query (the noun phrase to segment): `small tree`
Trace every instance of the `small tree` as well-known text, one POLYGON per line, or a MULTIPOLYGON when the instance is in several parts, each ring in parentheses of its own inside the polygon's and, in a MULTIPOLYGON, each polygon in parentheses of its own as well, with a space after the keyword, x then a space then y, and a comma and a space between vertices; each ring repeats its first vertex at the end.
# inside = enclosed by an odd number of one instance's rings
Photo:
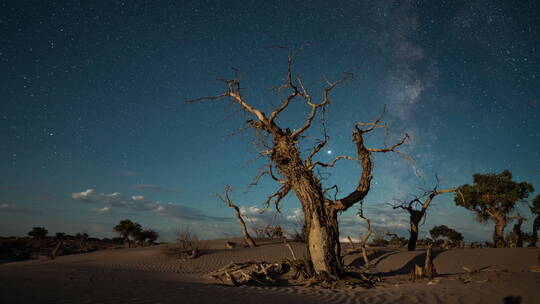
POLYGON ((478 221, 482 221, 492 220, 495 224, 495 229, 493 235, 493 242, 497 248, 506 246, 504 239, 504 230, 509 220, 507 216, 515 207, 516 203, 524 201, 534 189, 531 184, 524 182, 519 183, 512 180, 512 174, 508 169, 499 174, 473 174, 473 185, 466 184, 460 187, 454 198, 456 205, 464 207, 476 213, 478 221))
POLYGON ((419 225, 422 219, 425 218, 427 210, 430 204, 435 197, 440 194, 454 192, 457 190, 455 188, 442 190, 438 190, 439 180, 437 176, 437 184, 434 189, 429 191, 425 191, 420 197, 417 196, 413 199, 407 203, 401 202, 398 204, 393 206, 394 209, 400 208, 409 213, 410 223, 410 234, 408 242, 408 251, 414 251, 416 248, 416 243, 418 239, 419 229, 419 225))
POLYGON ((533 223, 533 235, 534 241, 532 245, 535 246, 538 241, 538 231, 540 228, 540 195, 538 195, 534 198, 532 206, 530 206, 530 209, 532 213, 536 215, 536 216, 533 223))
POLYGON ((434 226, 429 232, 432 237, 435 241, 436 244, 439 237, 443 237, 447 238, 447 240, 451 242, 453 246, 455 246, 464 240, 462 234, 453 229, 448 227, 445 225, 442 225, 438 226, 434 226))
POLYGON ((114 231, 118 233, 124 240, 128 245, 128 247, 131 247, 131 243, 130 236, 135 236, 140 232, 142 228, 141 228, 140 224, 132 222, 131 220, 127 219, 121 221, 119 221, 121 222, 114 227, 114 231))
POLYGON ((44 227, 33 227, 31 231, 27 233, 29 234, 28 235, 36 240, 40 241, 44 239, 47 236, 48 232, 44 227))

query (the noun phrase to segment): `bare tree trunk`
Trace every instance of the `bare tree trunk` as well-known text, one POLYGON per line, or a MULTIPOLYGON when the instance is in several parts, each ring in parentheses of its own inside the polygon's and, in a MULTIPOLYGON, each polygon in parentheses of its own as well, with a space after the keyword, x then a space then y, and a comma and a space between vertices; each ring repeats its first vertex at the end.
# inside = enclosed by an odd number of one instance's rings
POLYGON ((506 247, 506 243, 504 240, 504 230, 506 226, 506 220, 503 218, 499 217, 495 217, 494 219, 495 223, 495 229, 493 235, 493 242, 496 248, 501 248, 506 247))
POLYGON ((228 206, 234 209, 236 213, 236 217, 242 228, 243 233, 244 241, 250 248, 253 248, 257 246, 255 242, 250 235, 247 228, 246 224, 241 215, 241 213, 239 207, 232 202, 229 197, 228 193, 232 187, 226 185, 225 190, 225 198, 222 197, 218 195, 219 198, 224 202, 228 204, 228 206))
POLYGON ((319 180, 314 176, 313 172, 306 167, 300 158, 300 154, 295 145, 288 137, 276 137, 274 140, 274 146, 272 159, 280 171, 288 180, 292 189, 295 193, 302 205, 307 234, 307 250, 315 273, 320 274, 326 273, 328 275, 336 277, 340 277, 343 272, 343 267, 341 257, 339 238, 339 229, 336 210, 325 207, 331 203, 324 196, 322 192, 322 187, 319 180))
POLYGON ((540 229, 540 215, 537 215, 533 223, 533 230, 534 244, 533 243, 534 247, 538 241, 538 229, 540 229))
POLYGON ((53 251, 51 252, 51 256, 50 256, 53 260, 55 259, 58 252, 58 251, 62 245, 63 243, 63 242, 61 239, 57 244, 57 245, 53 251))
POLYGON ((359 211, 358 216, 366 221, 367 226, 367 230, 361 242, 362 255, 364 260, 365 266, 365 267, 369 267, 369 260, 367 254, 367 244, 368 240, 372 233, 371 224, 370 225, 370 220, 364 216, 363 211, 363 206, 362 203, 359 211))
POLYGON ((425 276, 429 279, 433 278, 436 274, 436 272, 433 264, 432 249, 432 245, 430 244, 427 249, 425 263, 424 268, 424 272, 425 276))
POLYGON ((418 237, 418 226, 419 222, 415 221, 414 222, 411 218, 410 227, 410 236, 408 242, 408 251, 414 251, 416 248, 416 244, 418 237))

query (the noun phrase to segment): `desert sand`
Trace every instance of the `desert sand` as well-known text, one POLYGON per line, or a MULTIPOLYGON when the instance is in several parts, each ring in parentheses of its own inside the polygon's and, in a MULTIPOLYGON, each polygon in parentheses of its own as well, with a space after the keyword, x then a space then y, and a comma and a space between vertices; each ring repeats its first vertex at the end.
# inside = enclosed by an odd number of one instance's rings
MULTIPOLYGON (((224 285, 209 277, 208 273, 234 262, 259 261, 275 262, 291 257, 288 248, 278 241, 269 241, 256 248, 226 249, 225 240, 214 240, 206 242, 207 250, 203 255, 195 259, 180 260, 164 254, 166 244, 148 247, 112 250, 58 257, 54 260, 17 262, 0 265, 0 303, 256 303, 260 304, 313 303, 540 303, 540 273, 531 271, 531 266, 540 265, 538 258, 538 248, 502 248, 433 250, 434 264, 440 276, 431 281, 408 282, 408 274, 415 263, 422 264, 425 254, 423 250, 408 252, 400 248, 376 248, 370 256, 374 263, 371 272, 384 279, 373 289, 328 290, 316 287, 293 286, 275 287, 236 287, 224 285)), ((345 263, 350 269, 361 268, 363 263, 359 254, 344 256, 345 263)), ((291 243, 298 257, 305 255, 304 244, 291 243)))

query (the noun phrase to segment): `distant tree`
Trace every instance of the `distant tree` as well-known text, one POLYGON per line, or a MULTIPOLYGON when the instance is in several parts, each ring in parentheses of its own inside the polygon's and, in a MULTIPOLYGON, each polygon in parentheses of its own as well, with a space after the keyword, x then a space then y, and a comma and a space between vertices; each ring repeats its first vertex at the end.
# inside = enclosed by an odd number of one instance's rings
POLYGON ((128 245, 128 247, 131 247, 131 241, 130 236, 134 236, 138 234, 142 229, 140 225, 140 224, 132 222, 131 220, 127 219, 121 221, 119 221, 121 222, 114 227, 114 231, 118 233, 124 240, 128 245))
POLYGON ((493 242, 497 248, 506 246, 504 239, 504 230, 509 220, 507 216, 515 207, 516 203, 524 201, 534 189, 531 184, 524 182, 519 183, 512 180, 512 174, 508 169, 499 174, 473 174, 473 185, 466 184, 460 187, 456 193, 454 200, 456 205, 464 207, 476 213, 478 221, 482 221, 492 220, 495 224, 495 229, 493 235, 493 242))
POLYGON ((422 219, 425 218, 427 210, 430 204, 435 197, 440 194, 454 192, 457 190, 454 188, 450 189, 438 190, 439 179, 437 177, 437 183, 433 190, 426 191, 420 196, 415 197, 407 203, 399 201, 398 200, 398 204, 393 205, 394 209, 400 208, 409 213, 410 223, 410 234, 408 242, 408 251, 413 251, 416 249, 416 245, 418 237, 419 230, 419 226, 422 219))
POLYGON ((536 215, 536 216, 533 223, 533 233, 534 241, 533 246, 537 244, 535 243, 538 242, 538 231, 540 228, 540 195, 537 195, 534 199, 532 205, 530 208, 531 212, 536 215))
POLYGON ((437 238, 444 237, 449 241, 455 246, 464 240, 462 234, 453 229, 448 227, 445 225, 441 225, 439 226, 434 226, 429 232, 432 238, 437 242, 437 238))
POLYGON ((33 227, 31 231, 29 232, 28 233, 29 236, 37 240, 42 240, 47 236, 48 232, 44 227, 33 227))
POLYGON ((152 230, 142 230, 134 232, 134 239, 138 241, 141 245, 141 246, 145 246, 143 245, 148 242, 153 243, 158 239, 159 235, 158 233, 152 230))

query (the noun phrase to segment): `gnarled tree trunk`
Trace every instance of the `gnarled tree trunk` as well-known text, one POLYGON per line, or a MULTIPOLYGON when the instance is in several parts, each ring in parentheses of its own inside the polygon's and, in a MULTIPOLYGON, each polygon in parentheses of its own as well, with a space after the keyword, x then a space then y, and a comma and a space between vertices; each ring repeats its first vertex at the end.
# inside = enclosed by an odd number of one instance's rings
POLYGON ((504 216, 496 215, 491 219, 495 222, 495 227, 493 235, 493 242, 496 248, 501 248, 506 247, 506 243, 504 240, 504 230, 506 226, 507 222, 506 218, 504 216))
POLYGON ((248 103, 244 97, 239 79, 225 80, 227 91, 218 95, 198 98, 188 101, 212 100, 227 97, 239 105, 246 111, 254 115, 257 119, 247 121, 253 128, 269 136, 273 140, 270 148, 265 141, 263 146, 269 149, 259 152, 270 159, 269 171, 263 171, 282 185, 279 191, 269 197, 265 204, 265 209, 273 201, 278 208, 279 203, 292 189, 295 193, 302 206, 307 234, 307 249, 314 271, 318 275, 329 275, 333 277, 340 277, 343 273, 343 266, 341 258, 337 214, 346 210, 356 203, 362 201, 369 191, 373 165, 371 159, 371 153, 375 152, 382 153, 393 152, 409 138, 407 134, 399 142, 388 148, 365 148, 362 135, 385 126, 380 123, 382 116, 373 123, 354 123, 353 140, 356 144, 359 160, 362 167, 362 172, 359 183, 355 190, 343 198, 331 200, 325 197, 325 191, 316 175, 314 168, 318 165, 324 167, 333 167, 338 159, 356 159, 344 155, 336 158, 330 163, 326 164, 316 161, 312 161, 312 157, 324 147, 328 140, 327 136, 313 148, 307 157, 303 160, 297 145, 302 133, 310 128, 319 110, 323 110, 330 103, 329 94, 337 85, 345 81, 351 74, 345 74, 336 82, 326 81, 327 85, 322 91, 322 101, 316 103, 299 78, 293 79, 292 64, 294 55, 290 53, 288 58, 287 81, 281 88, 289 88, 290 92, 274 110, 268 115, 248 103), (292 131, 288 128, 282 128, 276 123, 276 119, 282 111, 286 109, 294 98, 303 99, 310 110, 304 124, 292 131), (275 177, 272 172, 272 166, 277 168, 282 178, 275 177))
POLYGON ((538 231, 540 228, 540 215, 537 215, 533 223, 533 230, 534 244, 535 246, 538 241, 538 231))
POLYGON ((272 159, 280 171, 281 174, 287 178, 290 183, 291 188, 295 193, 302 205, 307 234, 307 248, 314 270, 318 274, 325 273, 329 275, 339 277, 343 271, 340 249, 339 236, 339 228, 337 220, 337 212, 326 207, 331 203, 324 197, 321 184, 317 177, 309 170, 300 157, 300 153, 296 146, 296 144, 287 137, 275 137, 272 159))
POLYGON ((411 214, 410 227, 410 236, 408 242, 408 251, 414 251, 416 248, 416 244, 418 237, 418 230, 419 220, 413 219, 413 217, 411 214))

